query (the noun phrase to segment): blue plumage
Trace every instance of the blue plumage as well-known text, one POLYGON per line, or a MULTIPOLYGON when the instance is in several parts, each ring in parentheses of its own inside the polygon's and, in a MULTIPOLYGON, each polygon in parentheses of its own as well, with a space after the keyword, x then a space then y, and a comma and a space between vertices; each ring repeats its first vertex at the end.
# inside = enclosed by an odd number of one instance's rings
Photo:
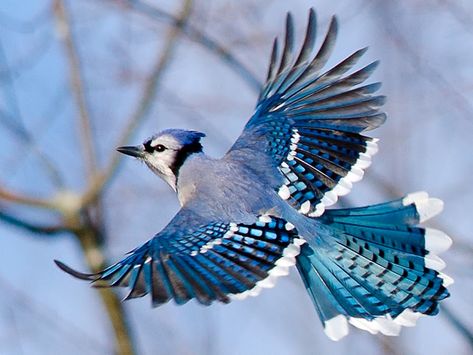
POLYGON ((214 223, 199 228, 189 234, 174 234, 171 228, 130 253, 128 257, 97 274, 84 274, 73 271, 63 264, 59 263, 62 268, 80 278, 91 280, 95 284, 105 281, 112 286, 124 286, 130 289, 127 299, 138 297, 151 293, 153 305, 156 306, 173 298, 180 305, 195 297, 201 304, 209 304, 215 300, 229 302, 229 295, 237 296, 249 290, 253 290, 258 287, 258 282, 265 279, 278 268, 278 261, 287 264, 294 264, 299 248, 296 241, 297 231, 283 220, 273 217, 263 216, 252 224, 214 223))
POLYGON ((179 305, 194 299, 204 305, 257 295, 262 288, 273 287, 277 278, 287 274, 289 267, 296 265, 329 337, 335 341, 348 334, 348 323, 370 332, 397 336, 401 326, 412 326, 420 315, 435 315, 439 309, 439 302, 449 296, 446 287, 452 280, 440 271, 445 265, 437 255, 449 247, 452 241, 443 232, 418 225, 441 211, 442 202, 423 193, 410 194, 399 200, 360 208, 325 210, 352 189, 353 183, 360 180, 377 150, 377 140, 362 134, 381 125, 387 117, 380 109, 386 98, 376 94, 381 84, 363 84, 377 66, 377 61, 358 70, 352 69, 367 49, 357 51, 330 69, 324 70, 333 48, 338 26, 334 17, 319 49, 314 52, 316 13, 311 9, 306 36, 299 54, 294 53, 293 20, 288 14, 283 51, 279 57, 277 39, 274 44, 266 82, 262 89, 255 111, 239 138, 223 158, 215 160, 204 155, 200 141, 204 133, 174 129, 163 131, 136 147, 120 147, 118 151, 140 159, 176 191, 182 208, 169 224, 145 244, 129 253, 124 259, 96 274, 82 274, 57 261, 64 271, 100 286, 123 286, 129 289, 126 300, 150 294, 154 307, 173 299, 179 305))

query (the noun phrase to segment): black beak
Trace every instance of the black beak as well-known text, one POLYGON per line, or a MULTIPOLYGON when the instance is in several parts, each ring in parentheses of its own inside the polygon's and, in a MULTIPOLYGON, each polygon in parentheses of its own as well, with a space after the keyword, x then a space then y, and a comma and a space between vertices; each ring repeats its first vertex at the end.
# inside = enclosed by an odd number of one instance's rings
POLYGON ((144 151, 138 146, 121 146, 123 147, 118 147, 117 150, 118 152, 134 157, 139 158, 143 157, 143 155, 144 151))

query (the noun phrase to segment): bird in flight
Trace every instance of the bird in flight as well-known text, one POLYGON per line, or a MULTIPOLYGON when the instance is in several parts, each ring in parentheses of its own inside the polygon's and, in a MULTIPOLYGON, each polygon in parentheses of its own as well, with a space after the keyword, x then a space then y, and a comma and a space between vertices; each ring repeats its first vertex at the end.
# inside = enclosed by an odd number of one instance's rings
POLYGON ((337 33, 337 21, 334 16, 320 46, 315 51, 316 29, 316 14, 311 8, 304 40, 299 51, 294 50, 294 26, 291 14, 287 15, 284 43, 280 54, 278 39, 274 41, 266 82, 262 88, 254 113, 229 151, 218 160, 204 154, 201 143, 204 133, 179 129, 164 130, 136 146, 118 147, 118 151, 143 161, 151 171, 166 181, 177 194, 181 209, 164 229, 143 245, 128 253, 124 259, 95 274, 80 273, 58 261, 57 265, 69 274, 101 286, 123 286, 129 289, 126 300, 149 294, 154 307, 173 299, 179 305, 194 299, 204 305, 258 295, 262 289, 273 287, 277 278, 288 274, 288 269, 295 265, 323 324, 325 332, 330 339, 337 340, 348 334, 350 324, 374 334, 397 335, 402 326, 413 326, 420 315, 437 315, 440 301, 450 296, 446 288, 453 280, 440 271, 446 264, 436 255, 451 246, 451 239, 441 231, 418 225, 442 211, 443 203, 424 192, 412 193, 394 201, 357 208, 325 209, 351 190, 353 184, 361 179, 377 149, 377 140, 363 134, 385 123, 386 115, 380 109, 386 98, 376 94, 381 83, 364 84, 379 63, 375 62, 356 70, 355 66, 367 48, 357 51, 331 68, 324 69, 333 49, 337 33))

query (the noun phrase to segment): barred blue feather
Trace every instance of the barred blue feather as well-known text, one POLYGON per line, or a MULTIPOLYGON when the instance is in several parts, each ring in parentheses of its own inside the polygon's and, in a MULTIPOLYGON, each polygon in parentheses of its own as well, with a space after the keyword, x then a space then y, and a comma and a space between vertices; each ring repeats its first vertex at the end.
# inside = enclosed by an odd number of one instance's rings
POLYGON ((129 287, 129 292, 125 299, 140 297, 150 293, 153 305, 157 306, 172 299, 178 304, 183 304, 193 298, 206 306, 216 300, 226 303, 230 301, 230 295, 242 298, 248 294, 258 293, 261 287, 271 287, 274 283, 270 276, 287 273, 287 266, 295 264, 295 257, 299 252, 299 245, 296 240, 297 232, 292 225, 279 218, 263 216, 252 224, 238 224, 226 222, 213 222, 206 225, 181 231, 177 231, 171 226, 140 247, 130 252, 126 258, 96 274, 84 274, 73 270, 60 262, 56 261, 59 267, 79 278, 90 280, 98 286, 103 285, 129 287))
POLYGON ((359 134, 360 132, 376 128, 385 121, 385 114, 379 111, 379 107, 384 103, 386 97, 373 94, 381 87, 379 83, 357 86, 365 81, 377 66, 377 62, 368 65, 348 75, 345 75, 358 61, 367 49, 361 49, 327 71, 321 72, 333 49, 338 27, 336 19, 332 18, 326 37, 316 53, 312 54, 315 42, 316 28, 315 12, 311 10, 309 14, 308 26, 304 42, 298 56, 294 54, 293 21, 291 15, 287 16, 284 48, 280 59, 278 53, 278 40, 275 40, 266 82, 261 92, 255 113, 247 124, 243 133, 228 154, 237 155, 244 142, 262 140, 266 142, 259 147, 270 157, 281 175, 282 182, 276 186, 281 197, 302 213, 313 217, 321 215, 326 207, 335 203, 339 197, 350 191, 353 182, 359 181, 363 175, 363 170, 370 165, 372 155, 377 151, 376 140, 359 134))
POLYGON ((348 332, 339 316, 347 317, 352 324, 369 327, 372 332, 380 331, 388 335, 396 335, 403 321, 403 317, 396 323, 397 318, 406 311, 427 315, 437 315, 439 302, 449 296, 444 275, 426 261, 426 256, 445 250, 450 246, 451 240, 441 232, 432 234, 432 230, 415 226, 423 219, 439 212, 439 200, 431 199, 424 193, 387 203, 359 208, 350 209, 328 210, 318 219, 330 228, 331 240, 326 240, 328 247, 314 248, 309 244, 303 246, 297 264, 307 289, 325 326, 333 319, 337 320, 338 330, 328 329, 328 335, 336 339, 348 332), (387 322, 381 325, 375 322, 380 318, 387 322), (426 243, 427 238, 435 238, 434 243, 426 243), (368 321, 376 321, 371 325, 368 321))

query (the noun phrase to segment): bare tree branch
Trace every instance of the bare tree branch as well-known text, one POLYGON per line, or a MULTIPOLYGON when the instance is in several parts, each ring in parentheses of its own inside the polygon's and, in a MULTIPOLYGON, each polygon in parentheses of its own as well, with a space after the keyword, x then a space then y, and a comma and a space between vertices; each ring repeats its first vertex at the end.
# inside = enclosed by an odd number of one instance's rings
POLYGON ((49 6, 43 6, 37 13, 27 20, 19 20, 0 10, 0 26, 1 26, 9 30, 16 31, 22 33, 29 33, 34 31, 42 25, 46 24, 50 16, 49 6))
MULTIPOLYGON (((227 49, 202 31, 197 28, 190 23, 186 23, 181 29, 184 34, 190 39, 201 45, 212 53, 213 53, 244 79, 251 89, 257 92, 261 89, 261 84, 259 79, 240 61, 227 49)), ((164 21, 176 27, 180 26, 179 18, 162 10, 157 7, 139 0, 111 0, 112 2, 125 5, 144 16, 160 21, 164 21)))
POLYGON ((377 335, 376 338, 382 350, 382 353, 386 355, 400 355, 405 354, 405 353, 400 345, 402 345, 402 343, 393 339, 394 338, 383 335, 377 335))
POLYGON ((6 279, 0 275, 0 286, 3 294, 9 294, 12 300, 22 311, 27 312, 29 317, 37 320, 44 326, 51 328, 69 342, 73 344, 81 345, 88 348, 99 349, 105 354, 109 354, 111 349, 100 341, 87 333, 66 318, 64 318, 53 308, 31 297, 31 293, 28 293, 16 287, 6 279))
POLYGON ((23 122, 14 86, 14 80, 1 40, 0 43, 0 63, 2 74, 2 87, 6 100, 10 106, 10 113, 0 111, 1 123, 19 138, 30 146, 39 159, 39 161, 43 166, 54 184, 59 187, 63 186, 63 179, 61 174, 49 157, 42 152, 33 137, 26 128, 23 122))
POLYGON ((469 98, 444 76, 444 74, 437 70, 429 64, 429 62, 419 56, 417 51, 415 50, 401 33, 396 25, 392 20, 392 16, 384 16, 383 20, 385 25, 381 27, 386 33, 385 37, 392 41, 395 45, 401 49, 406 59, 410 61, 411 65, 427 80, 438 88, 444 97, 450 99, 453 103, 450 107, 456 108, 461 114, 461 116, 468 125, 470 129, 473 127, 473 120, 470 119, 473 117, 473 106, 471 103, 469 98))
MULTIPOLYGON (((132 355, 136 353, 135 345, 133 340, 133 336, 125 310, 115 290, 108 288, 100 288, 98 291, 105 307, 112 326, 114 331, 116 344, 114 352, 118 355, 132 355)), ((77 227, 75 233, 79 240, 87 263, 91 271, 95 273, 103 269, 107 262, 103 254, 100 241, 102 238, 100 237, 101 231, 94 227, 91 223, 91 221, 87 219, 84 221, 77 220, 77 227)))
POLYGON ((472 34, 473 32, 473 21, 470 12, 466 9, 462 7, 460 3, 456 1, 446 0, 437 0, 437 3, 442 6, 463 26, 464 30, 472 34))
POLYGON ((83 83, 81 65, 77 47, 71 26, 71 19, 68 13, 67 6, 64 0, 54 0, 53 7, 57 23, 58 32, 64 44, 69 65, 69 70, 71 90, 74 95, 77 106, 79 110, 80 126, 80 136, 84 152, 85 166, 86 164, 89 181, 94 178, 96 170, 96 155, 90 119, 89 109, 83 83))
POLYGON ((452 311, 448 305, 443 304, 442 307, 442 313, 462 336, 467 340, 469 346, 472 350, 473 352, 473 335, 470 329, 462 322, 459 319, 456 315, 454 315, 452 311))
POLYGON ((3 200, 14 203, 19 204, 31 206, 44 208, 51 209, 55 209, 54 204, 50 201, 43 199, 32 198, 32 197, 16 194, 12 192, 6 190, 0 187, 0 200, 3 200))
POLYGON ((33 233, 41 235, 54 235, 64 233, 70 231, 65 226, 61 225, 44 226, 38 225, 28 222, 23 219, 8 213, 0 209, 0 220, 12 225, 33 233))

